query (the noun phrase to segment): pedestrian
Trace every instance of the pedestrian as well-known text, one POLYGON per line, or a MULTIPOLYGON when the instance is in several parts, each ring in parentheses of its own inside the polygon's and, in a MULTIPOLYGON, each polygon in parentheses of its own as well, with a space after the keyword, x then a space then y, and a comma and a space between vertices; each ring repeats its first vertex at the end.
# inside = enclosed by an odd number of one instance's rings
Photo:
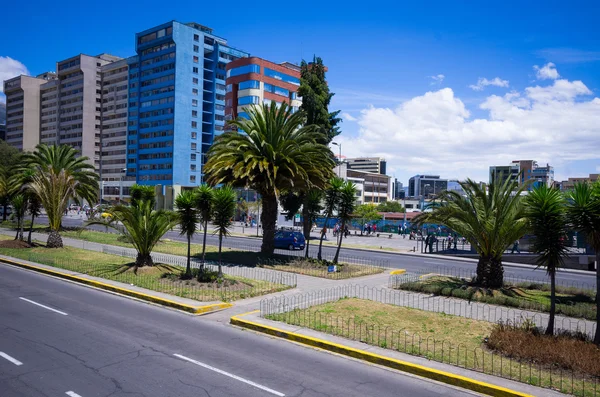
POLYGON ((454 251, 457 251, 457 242, 458 238, 457 233, 454 233, 454 239, 453 237, 454 247, 454 251))
POLYGON ((373 234, 375 234, 377 230, 377 226, 375 223, 373 226, 373 234))
POLYGON ((429 246, 430 240, 430 236, 429 233, 425 239, 425 254, 427 251, 429 246))
POLYGON ((519 240, 516 240, 513 245, 512 249, 511 254, 514 254, 515 250, 520 254, 519 244, 519 240))

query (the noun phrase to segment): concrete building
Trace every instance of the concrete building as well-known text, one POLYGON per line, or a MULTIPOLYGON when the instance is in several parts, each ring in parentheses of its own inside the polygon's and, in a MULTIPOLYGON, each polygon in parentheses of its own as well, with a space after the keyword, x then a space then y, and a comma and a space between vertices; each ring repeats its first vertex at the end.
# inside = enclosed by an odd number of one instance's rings
POLYGON ((5 139, 8 144, 18 149, 26 151, 32 151, 40 142, 40 87, 48 81, 43 78, 21 75, 8 80, 4 81, 4 92, 6 96, 6 135, 5 139))
POLYGON ((536 186, 540 184, 544 184, 547 186, 552 186, 554 182, 554 168, 547 164, 544 166, 539 166, 537 162, 533 160, 516 160, 505 166, 490 166, 489 173, 489 179, 491 183, 494 179, 498 179, 503 182, 510 178, 518 179, 519 187, 526 183, 529 183, 527 190, 531 190, 536 186))
POLYGON ((202 184, 204 158, 215 136, 225 130, 225 92, 226 64, 249 54, 228 46, 226 40, 213 34, 211 28, 195 23, 181 23, 172 21, 136 34, 136 50, 138 57, 129 59, 129 99, 127 169, 137 168, 136 183, 151 185, 177 185, 193 187, 202 184))
POLYGON ((569 177, 568 180, 559 182, 555 180, 554 186, 557 186, 560 190, 565 191, 572 190, 577 183, 593 183, 597 182, 600 178, 600 174, 589 174, 589 177, 569 177))
POLYGON ((363 157, 359 158, 348 158, 344 160, 348 165, 348 170, 353 170, 381 174, 386 174, 386 160, 378 157, 363 157))
POLYGON ((405 198, 405 191, 403 185, 403 183, 397 180, 399 179, 395 178, 394 177, 394 181, 392 184, 392 199, 395 200, 399 200, 405 198))
POLYGON ((344 162, 334 168, 334 171, 338 177, 354 183, 357 191, 357 204, 373 203, 375 204, 388 201, 392 199, 392 186, 391 177, 379 174, 353 170, 348 169, 347 164, 344 162))
POLYGON ((225 112, 226 120, 231 120, 240 117, 247 117, 244 108, 254 104, 269 104, 273 101, 277 104, 286 103, 291 106, 293 111, 297 111, 302 103, 297 94, 300 83, 300 67, 288 62, 279 64, 256 57, 249 57, 235 60, 226 66, 226 107, 225 112))
POLYGON ((415 175, 409 179, 408 196, 414 198, 432 198, 438 195, 443 191, 448 189, 448 179, 442 179, 437 175, 415 175))

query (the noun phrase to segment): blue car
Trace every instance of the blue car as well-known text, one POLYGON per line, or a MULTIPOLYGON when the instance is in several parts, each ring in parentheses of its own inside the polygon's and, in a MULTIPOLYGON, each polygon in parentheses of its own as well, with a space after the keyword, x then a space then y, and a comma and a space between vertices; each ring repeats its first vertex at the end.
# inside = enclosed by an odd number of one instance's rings
POLYGON ((305 246, 305 238, 302 232, 295 231, 277 231, 275 234, 274 245, 275 243, 275 248, 287 249, 292 250, 298 249, 303 250, 305 246))

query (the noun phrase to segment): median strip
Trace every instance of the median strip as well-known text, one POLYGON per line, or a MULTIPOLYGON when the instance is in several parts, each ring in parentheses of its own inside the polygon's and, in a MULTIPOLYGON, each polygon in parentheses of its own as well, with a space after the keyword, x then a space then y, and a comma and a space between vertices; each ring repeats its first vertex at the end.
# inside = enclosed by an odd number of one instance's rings
POLYGON ((234 325, 269 335, 325 350, 408 373, 484 394, 501 397, 534 397, 530 395, 488 383, 474 380, 466 377, 408 362, 349 347, 321 339, 303 335, 240 318, 258 312, 256 311, 230 317, 230 323, 234 325))
MULTIPOLYGON (((0 262, 10 265, 60 278, 118 294, 131 297, 163 306, 172 308, 193 314, 198 315, 204 314, 232 307, 232 304, 224 302, 213 304, 198 306, 194 306, 153 295, 133 290, 102 282, 46 268, 4 258, 0 258, 0 262)), ((24 298, 19 298, 41 306, 44 306, 24 298)), ((46 307, 51 310, 56 310, 46 307)))

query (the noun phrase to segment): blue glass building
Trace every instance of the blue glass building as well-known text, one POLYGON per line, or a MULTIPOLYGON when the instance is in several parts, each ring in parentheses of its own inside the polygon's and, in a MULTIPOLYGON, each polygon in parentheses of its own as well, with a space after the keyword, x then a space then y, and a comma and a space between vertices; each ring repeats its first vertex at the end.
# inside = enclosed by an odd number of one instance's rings
POLYGON ((136 183, 150 185, 168 185, 199 186, 203 180, 203 166, 206 154, 215 136, 224 130, 225 118, 225 92, 226 64, 239 58, 248 57, 247 53, 228 46, 226 40, 212 34, 212 29, 195 23, 185 24, 173 21, 136 34, 136 56, 129 58, 129 101, 127 159, 128 174, 136 176, 136 183))

